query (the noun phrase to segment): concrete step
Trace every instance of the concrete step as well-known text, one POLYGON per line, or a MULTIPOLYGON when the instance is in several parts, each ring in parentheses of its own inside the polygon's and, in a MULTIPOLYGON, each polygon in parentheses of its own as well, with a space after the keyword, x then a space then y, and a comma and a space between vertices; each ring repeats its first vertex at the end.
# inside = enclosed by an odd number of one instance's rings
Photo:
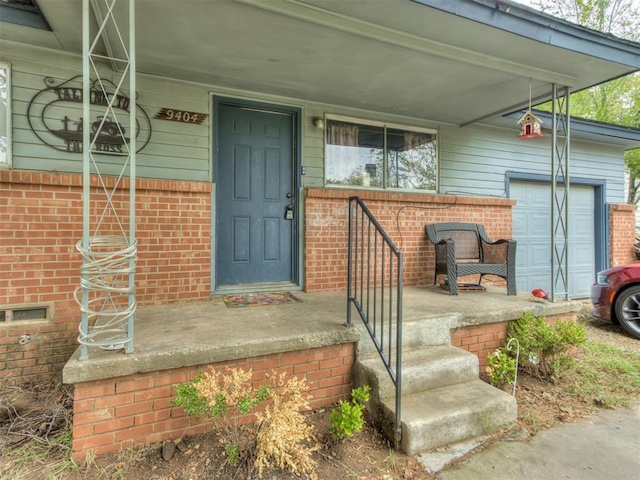
MULTIPOLYGON (((427 346, 444 345, 450 345, 451 341, 450 330, 459 316, 454 314, 409 321, 404 321, 402 325, 403 343, 403 351, 416 349, 427 346)), ((378 354, 368 332, 361 319, 354 314, 353 325, 361 331, 360 340, 357 347, 357 354, 358 358, 370 358, 374 357, 378 358, 378 354)), ((385 347, 388 341, 389 335, 395 336, 395 325, 390 333, 386 324, 385 327, 384 335, 385 347)), ((377 325, 378 331, 381 327, 377 325)))
MULTIPOLYGON (((401 408, 402 437, 401 448, 406 454, 415 454, 453 443, 495 432, 515 422, 517 413, 517 405, 514 397, 478 379, 467 382, 451 385, 403 396, 401 408)), ((393 396, 381 401, 382 426, 389 438, 393 438, 393 427, 395 416, 395 402, 393 396)))
MULTIPOLYGON (((403 352, 402 374, 402 386, 403 396, 411 395, 418 392, 453 384, 465 382, 479 378, 478 358, 473 354, 449 345, 440 345, 438 346, 424 347, 418 350, 411 350, 403 352)), ((384 399, 395 395, 395 388, 380 358, 378 356, 357 361, 354 370, 357 385, 369 385, 372 389, 376 386, 378 398, 384 399)))

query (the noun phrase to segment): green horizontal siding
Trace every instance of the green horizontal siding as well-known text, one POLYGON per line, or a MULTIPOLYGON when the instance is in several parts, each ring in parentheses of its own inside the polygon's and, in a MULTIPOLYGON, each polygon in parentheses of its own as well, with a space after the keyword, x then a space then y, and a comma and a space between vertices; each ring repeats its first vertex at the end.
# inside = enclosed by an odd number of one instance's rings
MULTIPOLYGON (((210 114, 210 95, 206 87, 143 76, 137 78, 138 103, 149 115, 152 132, 148 145, 136 155, 138 177, 200 181, 211 181, 210 138, 210 116, 200 125, 166 121, 153 118, 161 107, 210 114)), ((81 60, 77 57, 30 47, 17 48, 14 44, 2 42, 0 45, 12 67, 13 148, 12 163, 13 168, 78 173, 82 171, 82 154, 59 151, 43 143, 30 128, 27 117, 27 109, 34 96, 48 86, 43 82, 46 77, 54 78, 56 85, 82 73, 81 60)), ((119 175, 121 167, 117 156, 96 155, 101 173, 109 175, 119 175)), ((105 77, 117 83, 117 75, 111 77, 105 67, 105 77)), ((82 105, 78 104, 78 118, 80 118, 82 105)), ((35 104, 42 100, 36 99, 35 104)))

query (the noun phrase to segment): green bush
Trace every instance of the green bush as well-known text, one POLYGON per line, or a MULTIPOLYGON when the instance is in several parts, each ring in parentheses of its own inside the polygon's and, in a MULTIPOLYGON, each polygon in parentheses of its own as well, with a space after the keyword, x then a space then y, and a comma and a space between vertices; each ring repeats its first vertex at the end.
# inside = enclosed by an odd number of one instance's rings
POLYGON ((515 382, 517 369, 516 360, 506 349, 506 347, 502 347, 487 357, 487 366, 486 370, 491 384, 502 389, 507 386, 511 385, 515 382))
POLYGON ((566 369, 574 362, 570 354, 570 349, 586 342, 587 338, 583 325, 571 321, 559 320, 554 325, 549 325, 543 316, 537 316, 532 312, 527 312, 519 319, 509 324, 508 331, 508 339, 514 338, 518 340, 520 348, 519 366, 529 373, 539 378, 554 380, 560 372, 566 369))
POLYGON ((365 404, 369 399, 370 386, 366 385, 352 390, 352 401, 340 401, 339 406, 331 411, 329 417, 331 433, 338 439, 343 439, 360 431, 364 424, 364 418, 363 413, 365 408, 365 404))

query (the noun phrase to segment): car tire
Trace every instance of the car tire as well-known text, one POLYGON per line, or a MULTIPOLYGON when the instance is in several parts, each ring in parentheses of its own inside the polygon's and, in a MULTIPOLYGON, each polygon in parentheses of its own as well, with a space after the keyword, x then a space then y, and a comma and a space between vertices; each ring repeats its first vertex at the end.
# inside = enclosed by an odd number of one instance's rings
POLYGON ((615 311, 617 319, 624 330, 635 338, 640 339, 640 284, 626 289, 620 293, 615 303, 615 311))

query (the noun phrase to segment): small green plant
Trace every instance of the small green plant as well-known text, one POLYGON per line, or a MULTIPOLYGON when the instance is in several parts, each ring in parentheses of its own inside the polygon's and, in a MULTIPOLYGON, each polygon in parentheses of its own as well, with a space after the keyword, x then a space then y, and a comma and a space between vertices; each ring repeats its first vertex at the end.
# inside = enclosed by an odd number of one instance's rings
POLYGON ((362 428, 364 424, 364 418, 363 413, 365 408, 365 404, 369 399, 370 386, 366 385, 365 386, 356 388, 352 390, 352 401, 340 401, 339 406, 331 411, 329 417, 331 434, 340 440, 359 432, 362 428))
POLYGON ((190 416, 203 416, 210 412, 209 400, 202 396, 198 392, 197 385, 202 381, 202 372, 190 383, 185 383, 177 385, 176 390, 176 397, 173 401, 173 404, 177 406, 183 406, 186 414, 190 416))
POLYGON ((571 349, 586 342, 587 336, 583 325, 575 322, 564 320, 559 320, 552 325, 548 324, 543 316, 537 316, 532 312, 527 312, 519 319, 509 324, 508 331, 508 337, 517 339, 520 346, 520 357, 519 366, 531 374, 539 378, 554 380, 558 374, 572 365, 573 360, 570 354, 571 349))
POLYGON ((507 351, 505 347, 502 347, 487 357, 487 365, 486 370, 491 384, 501 389, 513 384, 516 378, 517 368, 516 359, 507 351))
POLYGON ((237 445, 232 442, 227 442, 224 447, 226 457, 229 464, 235 467, 239 466, 240 460, 240 451, 237 445))

